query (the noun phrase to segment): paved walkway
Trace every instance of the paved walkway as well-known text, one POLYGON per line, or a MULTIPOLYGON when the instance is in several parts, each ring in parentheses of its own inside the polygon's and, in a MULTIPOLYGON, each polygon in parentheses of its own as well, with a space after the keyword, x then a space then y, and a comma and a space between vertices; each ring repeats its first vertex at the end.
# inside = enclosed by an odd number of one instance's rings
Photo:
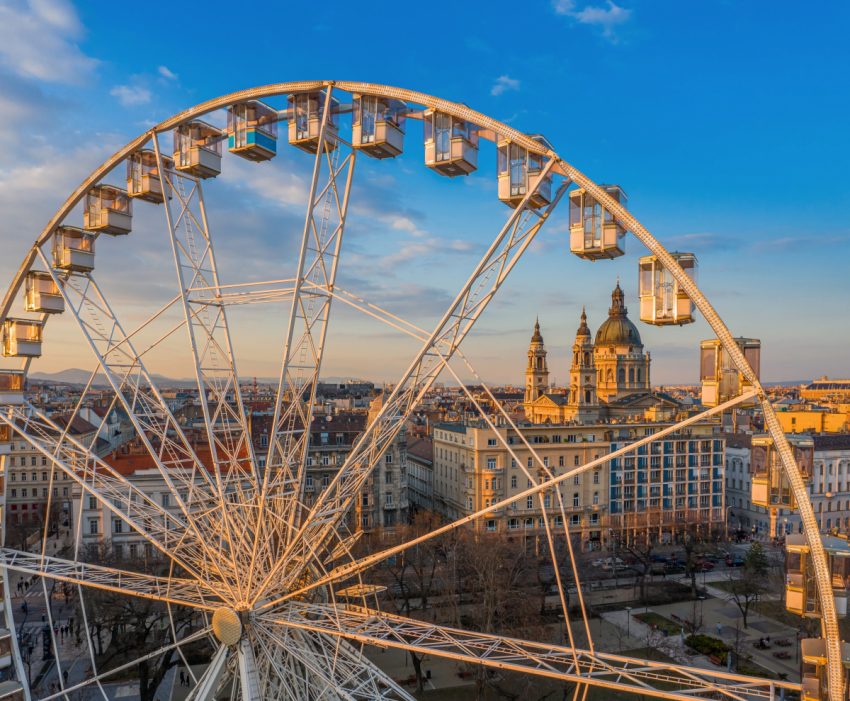
POLYGON ((635 618, 636 614, 651 610, 677 623, 675 616, 682 622, 696 620, 697 624, 703 621, 697 632, 721 639, 732 648, 752 657, 752 661, 768 670, 786 674, 789 681, 799 681, 799 665, 796 629, 752 611, 749 616, 749 628, 743 628, 740 612, 735 604, 727 600, 728 594, 719 589, 708 586, 707 591, 712 597, 696 604, 696 612, 693 601, 650 607, 638 607, 629 612, 623 610, 605 613, 601 617, 621 630, 630 632, 632 637, 644 641, 640 647, 649 646, 655 647, 679 663, 715 670, 719 667, 702 655, 693 654, 684 644, 684 634, 663 636, 635 618), (768 649, 762 650, 755 647, 760 638, 769 637, 772 642, 768 649), (775 641, 782 639, 792 642, 792 646, 782 647, 775 645, 775 641), (786 660, 775 657, 774 652, 789 653, 792 657, 786 660))

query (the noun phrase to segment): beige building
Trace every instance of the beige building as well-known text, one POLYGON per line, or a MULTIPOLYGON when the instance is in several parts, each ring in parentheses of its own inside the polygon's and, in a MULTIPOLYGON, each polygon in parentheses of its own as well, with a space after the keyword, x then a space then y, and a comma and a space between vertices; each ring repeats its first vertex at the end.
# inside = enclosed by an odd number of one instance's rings
MULTIPOLYGON (((706 423, 650 444, 595 469, 563 481, 559 489, 571 530, 579 534, 583 550, 594 550, 608 546, 612 539, 622 544, 639 541, 674 542, 685 530, 701 530, 706 537, 723 531, 723 482, 724 440, 713 437, 714 424, 706 423)), ((483 421, 468 423, 442 423, 434 427, 434 509, 452 520, 517 496, 532 485, 532 479, 541 479, 530 452, 516 431, 506 426, 493 430, 483 421)), ((606 424, 577 425, 571 424, 520 425, 519 431, 555 475, 560 475, 654 432, 669 424, 648 423, 606 424)), ((476 524, 484 531, 514 533, 537 539, 544 531, 546 517, 555 528, 562 525, 556 496, 551 494, 542 509, 537 498, 518 498, 505 508, 494 509, 476 524)))

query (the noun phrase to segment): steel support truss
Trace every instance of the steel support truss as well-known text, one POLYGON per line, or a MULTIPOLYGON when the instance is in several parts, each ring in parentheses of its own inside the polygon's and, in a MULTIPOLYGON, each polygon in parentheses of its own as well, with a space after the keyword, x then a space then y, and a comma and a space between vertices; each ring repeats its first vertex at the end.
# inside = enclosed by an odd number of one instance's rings
MULTIPOLYGON (((224 587, 232 591, 238 584, 240 573, 245 572, 230 558, 241 552, 230 548, 230 531, 222 527, 220 494, 209 471, 199 458, 195 449, 159 392, 138 352, 91 275, 61 275, 50 267, 44 254, 40 253, 65 301, 66 308, 74 317, 111 388, 130 420, 137 438, 145 448, 178 509, 188 530, 180 539, 203 552, 203 562, 193 562, 189 556, 184 556, 196 569, 217 572, 224 587)), ((240 531, 241 538, 245 537, 245 528, 240 531)))
MULTIPOLYGON (((304 227, 299 252, 297 273, 292 286, 292 298, 264 477, 263 497, 287 495, 276 503, 282 508, 283 518, 293 532, 300 513, 301 486, 307 455, 311 418, 320 371, 354 171, 356 151, 338 137, 330 137, 328 132, 332 105, 332 89, 328 86, 325 96, 322 120, 309 193, 304 227)), ((283 545, 290 533, 284 533, 279 542, 283 545)))
MULTIPOLYGON (((521 204, 514 210, 433 332, 358 441, 330 484, 304 518, 295 537, 288 542, 286 550, 270 576, 259 590, 256 599, 261 599, 273 577, 277 577, 285 564, 290 569, 283 575, 286 585, 298 580, 313 557, 328 547, 328 539, 334 528, 344 517, 377 462, 390 445, 417 404, 440 374, 444 362, 450 359, 560 200, 567 187, 566 181, 561 186, 548 207, 537 210, 530 203, 537 189, 530 189, 521 204)), ((539 181, 548 175, 553 165, 549 160, 539 181)))
POLYGON ((195 579, 182 579, 174 577, 156 576, 38 554, 3 548, 0 552, 3 566, 17 572, 123 594, 145 599, 155 600, 202 610, 212 610, 221 605, 221 600, 216 592, 205 587, 195 579))
POLYGON ((254 452, 240 388, 237 369, 224 305, 220 303, 221 291, 212 238, 208 223, 201 180, 187 174, 166 168, 160 153, 159 140, 154 132, 152 139, 157 157, 157 167, 164 198, 164 208, 192 355, 212 461, 219 491, 237 490, 242 496, 242 486, 249 480, 256 485, 254 452))
POLYGON ((605 688, 682 701, 698 698, 743 700, 748 699, 779 699, 779 689, 799 690, 799 685, 716 671, 557 646, 445 627, 365 608, 293 603, 280 613, 262 617, 266 623, 320 633, 362 643, 396 648, 494 668, 526 673, 577 683, 587 683, 605 688))

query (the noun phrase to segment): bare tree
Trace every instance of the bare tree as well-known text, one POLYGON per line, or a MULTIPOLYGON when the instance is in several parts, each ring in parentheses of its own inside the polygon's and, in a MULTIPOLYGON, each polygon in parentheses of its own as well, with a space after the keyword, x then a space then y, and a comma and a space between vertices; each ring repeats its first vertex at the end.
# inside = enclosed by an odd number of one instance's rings
MULTIPOLYGON (((112 592, 93 589, 85 592, 85 608, 88 627, 87 633, 91 638, 98 670, 104 671, 122 665, 190 634, 204 623, 196 612, 188 608, 172 606, 160 602, 131 597, 112 592)), ((141 701, 152 701, 168 670, 182 662, 176 650, 172 649, 159 656, 139 662, 137 670, 139 681, 139 697, 141 701)), ((112 554, 107 547, 89 549, 87 561, 113 565, 118 564, 125 569, 131 568, 133 563, 121 561, 112 554)), ((208 644, 203 640, 183 648, 183 653, 196 659, 209 654, 208 644)), ((147 569, 154 574, 167 574, 167 566, 160 562, 149 563, 147 569)), ((75 615, 78 639, 82 619, 82 602, 78 601, 75 615)))
POLYGON ((744 565, 740 569, 740 574, 736 577, 730 574, 729 600, 735 603, 741 613, 744 628, 748 628, 748 617, 752 607, 768 589, 768 561, 763 548, 759 542, 753 542, 744 560, 744 565))

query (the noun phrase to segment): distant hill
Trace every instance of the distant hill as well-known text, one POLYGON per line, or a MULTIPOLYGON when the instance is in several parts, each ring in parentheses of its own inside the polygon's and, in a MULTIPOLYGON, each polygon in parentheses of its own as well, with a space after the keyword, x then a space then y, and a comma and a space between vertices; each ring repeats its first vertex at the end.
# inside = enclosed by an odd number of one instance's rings
MULTIPOLYGON (((92 371, 76 368, 72 368, 53 373, 37 372, 29 374, 28 379, 39 382, 85 386, 88 382, 92 371)), ((191 388, 196 387, 196 381, 192 378, 177 379, 155 374, 152 377, 159 387, 182 388, 191 388)), ((356 383, 362 381, 353 378, 333 377, 323 378, 319 381, 327 383, 356 383)), ((267 385, 277 385, 279 378, 269 378, 257 377, 257 383, 267 385)), ((98 374, 93 384, 98 387, 107 387, 108 383, 104 374, 98 374)), ((246 384, 253 382, 253 376, 242 376, 241 383, 246 384)))
MULTIPOLYGON (((28 376, 31 381, 85 386, 91 376, 91 371, 73 368, 53 373, 32 373, 28 376)), ((153 378, 159 387, 172 387, 187 388, 195 386, 195 381, 191 379, 176 379, 154 374, 153 378)), ((96 377, 93 384, 98 387, 107 387, 109 383, 104 375, 99 373, 96 377)))

